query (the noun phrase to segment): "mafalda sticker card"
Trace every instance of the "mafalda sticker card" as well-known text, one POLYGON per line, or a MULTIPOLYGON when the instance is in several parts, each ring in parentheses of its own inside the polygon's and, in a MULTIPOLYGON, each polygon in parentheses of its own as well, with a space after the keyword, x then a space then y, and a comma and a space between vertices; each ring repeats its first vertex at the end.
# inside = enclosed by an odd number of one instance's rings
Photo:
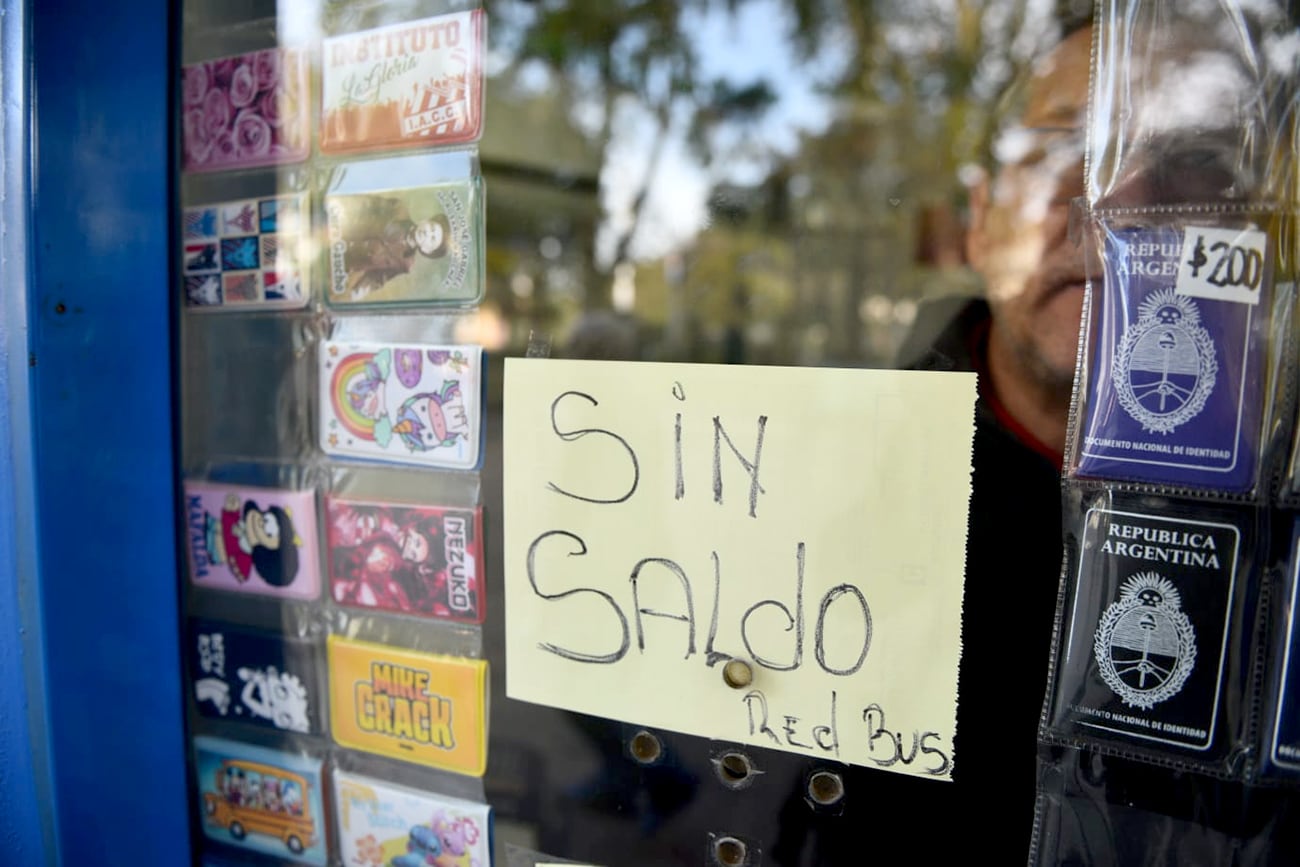
POLYGON ((1190 226, 1108 229, 1105 239, 1105 275, 1087 407, 1077 469, 1078 475, 1234 491, 1247 491, 1254 485, 1265 377, 1260 318, 1269 310, 1271 255, 1266 233, 1253 229, 1225 229, 1190 226))
POLYGON ((192 584, 199 587, 296 599, 314 599, 320 591, 320 575, 315 492, 297 491, 189 481, 184 484, 188 551, 192 584))
POLYGON ((307 305, 309 283, 307 237, 308 208, 306 194, 289 194, 201 205, 183 209, 182 258, 184 302, 191 310, 254 309, 293 309, 307 305))
POLYGON ((339 845, 344 864, 391 867, 491 867, 491 810, 488 805, 422 792, 343 772, 334 773, 334 801, 338 819, 339 845))
POLYGON ((487 763, 487 661, 436 655, 332 636, 328 640, 328 658, 332 738, 341 746, 466 775, 483 776, 487 763))
POLYGON ((320 144, 322 152, 331 153, 389 148, 422 147, 462 144, 477 140, 482 130, 483 61, 485 26, 481 9, 446 15, 324 39, 321 64, 323 104, 320 144))
POLYGON ((480 624, 483 619, 481 513, 479 509, 458 508, 363 501, 332 497, 326 499, 328 568, 331 597, 340 605, 480 624))
POLYGON ((195 766, 203 831, 209 839, 295 862, 318 865, 326 865, 326 818, 323 811, 321 760, 300 754, 292 754, 221 739, 201 736, 194 738, 195 766))
POLYGON ((1151 513, 1093 508, 1086 515, 1073 602, 1065 614, 1066 647, 1059 659, 1056 716, 1066 728, 1096 736, 1188 752, 1209 752, 1216 742, 1242 531, 1234 524, 1178 518, 1151 513))
POLYGON ((309 112, 306 51, 294 48, 277 47, 183 66, 182 71, 182 161, 185 172, 206 172, 298 162, 309 156, 309 112))
POLYGON ((327 454, 450 469, 471 469, 478 465, 482 435, 481 396, 481 347, 471 345, 437 346, 406 344, 378 344, 323 341, 320 350, 320 434, 322 450, 327 454))
POLYGON ((482 284, 477 240, 482 235, 482 218, 475 186, 470 180, 414 188, 328 196, 326 200, 330 260, 329 303, 347 306, 417 303, 467 304, 478 300, 482 284))
POLYGON ((317 656, 311 644, 269 632, 209 620, 191 619, 187 635, 187 654, 192 696, 199 714, 210 719, 239 722, 274 730, 304 733, 320 733, 323 729, 323 696, 319 689, 317 656))

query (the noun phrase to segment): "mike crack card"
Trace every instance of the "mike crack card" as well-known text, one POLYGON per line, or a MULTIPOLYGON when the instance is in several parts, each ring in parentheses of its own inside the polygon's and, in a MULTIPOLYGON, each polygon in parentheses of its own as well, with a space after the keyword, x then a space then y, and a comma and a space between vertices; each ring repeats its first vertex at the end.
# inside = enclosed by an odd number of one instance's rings
POLYGON ((306 194, 287 194, 260 198, 200 205, 184 209, 182 231, 183 290, 186 307, 195 310, 246 309, 253 304, 259 309, 289 309, 305 307, 308 299, 307 200, 306 194))
POLYGON ((395 867, 491 867, 491 809, 488 805, 415 790, 340 771, 334 774, 335 796, 341 853, 346 864, 370 865, 379 864, 395 867))
POLYGON ((481 510, 473 509, 359 501, 333 497, 326 499, 328 563, 331 595, 338 604, 471 623, 483 621, 481 510))
POLYGON ((403 147, 426 147, 467 143, 477 140, 482 130, 483 58, 486 23, 481 9, 428 18, 324 39, 322 55, 323 106, 320 142, 321 151, 331 153, 403 147))
POLYGON ((184 171, 202 172, 255 167, 303 161, 309 154, 307 56, 302 49, 278 47, 187 65, 182 68, 182 161, 184 171))
POLYGON ((487 763, 487 661, 430 654, 333 636, 328 639, 331 727, 333 739, 342 746, 466 775, 483 776, 487 763))
POLYGON ((415 188, 327 196, 326 205, 330 251, 330 302, 335 305, 350 306, 421 302, 467 304, 480 298, 482 283, 478 240, 483 230, 476 185, 464 180, 415 188))
POLYGON ((314 491, 295 491, 190 481, 184 484, 187 538, 191 580, 195 586, 285 598, 315 599, 320 589, 319 551, 314 491))
POLYGON ((1095 332, 1089 396, 1077 469, 1079 475, 1238 491, 1248 490, 1254 485, 1265 379, 1262 326, 1269 312, 1271 254, 1266 233, 1255 229, 1180 228, 1162 227, 1106 229, 1100 327, 1095 332))
POLYGON ((470 345, 439 346, 408 344, 379 344, 324 341, 320 349, 320 447, 327 454, 450 469, 474 469, 479 461, 482 436, 481 391, 481 347, 470 345))

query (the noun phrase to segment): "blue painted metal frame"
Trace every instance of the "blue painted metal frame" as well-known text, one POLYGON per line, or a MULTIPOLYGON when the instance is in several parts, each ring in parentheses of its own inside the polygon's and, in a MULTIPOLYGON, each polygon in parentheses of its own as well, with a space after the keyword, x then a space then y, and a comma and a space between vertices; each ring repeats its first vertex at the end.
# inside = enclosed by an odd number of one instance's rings
POLYGON ((0 81, 3 85, 0 127, 0 259, 2 290, 0 305, 0 627, 0 756, 0 844, 13 863, 38 864, 49 861, 55 850, 53 816, 43 816, 38 805, 48 801, 50 778, 44 728, 44 700, 39 601, 36 584, 34 516, 29 415, 27 306, 28 264, 29 116, 27 110, 28 33, 25 3, 4 0, 0 20, 0 81))
POLYGON ((175 537, 174 312, 170 231, 175 197, 171 107, 174 85, 173 8, 168 0, 29 0, 32 148, 28 310, 31 400, 30 408, 46 722, 52 797, 46 808, 56 833, 58 864, 182 864, 190 861, 175 537))

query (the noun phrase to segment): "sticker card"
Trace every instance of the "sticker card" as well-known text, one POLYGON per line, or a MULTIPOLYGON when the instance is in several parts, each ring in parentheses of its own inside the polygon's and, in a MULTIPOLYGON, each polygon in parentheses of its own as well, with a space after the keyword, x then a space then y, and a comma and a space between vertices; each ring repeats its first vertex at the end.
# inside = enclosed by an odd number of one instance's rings
POLYGON ((317 656, 312 645, 273 633, 211 621, 190 620, 187 651, 192 696, 199 713, 211 719, 241 722, 277 730, 305 733, 323 732, 323 697, 319 691, 317 656))
POLYGON ((328 454, 451 469, 471 469, 478 465, 482 435, 481 394, 481 347, 470 345, 446 346, 339 343, 325 340, 320 347, 320 422, 321 449, 328 454))
POLYGON ((331 595, 337 604, 479 624, 484 617, 483 596, 481 510, 473 509, 359 501, 332 497, 326 499, 328 566, 331 595))
POLYGON ((209 839, 296 862, 318 865, 326 865, 326 817, 322 811, 321 760, 312 757, 263 748, 221 739, 201 736, 194 738, 196 773, 203 830, 209 839))
MULTIPOLYGON (((1089 397, 1078 466, 1078 475, 1240 491, 1250 489, 1255 479, 1264 374, 1261 342, 1252 337, 1270 288, 1267 250, 1249 250, 1250 271, 1231 270, 1232 245, 1196 243, 1208 229, 1143 228, 1108 231, 1105 246, 1107 271, 1102 304, 1103 320, 1096 336, 1089 397), (1201 284, 1221 271, 1225 280, 1247 281, 1254 303, 1208 293, 1201 284), (1196 282, 1181 281, 1180 270, 1199 274, 1196 282), (1180 257, 1189 246, 1195 262, 1191 266, 1180 257)), ((1258 231, 1241 237, 1265 239, 1258 231)))
POLYGON ((199 310, 246 308, 251 304, 261 309, 298 309, 308 302, 309 273, 308 230, 309 208, 306 194, 287 194, 276 196, 209 204, 184 209, 182 231, 182 282, 186 307, 199 310))
POLYGON ((305 160, 309 152, 309 114, 306 52, 300 49, 277 47, 184 66, 182 70, 182 159, 184 172, 203 172, 291 163, 305 160))
POLYGON ((332 636, 328 640, 331 728, 334 740, 342 746, 471 776, 482 776, 486 767, 487 748, 486 661, 434 655, 332 636))
POLYGON ((1184 750, 1207 751, 1214 745, 1224 676, 1241 531, 1231 524, 1179 519, 1153 514, 1092 508, 1086 515, 1075 598, 1066 623, 1067 643, 1059 662, 1057 714, 1071 728, 1184 750))
POLYGON ((386 865, 393 867, 488 867, 491 863, 491 808, 487 805, 414 790, 336 770, 334 775, 335 797, 341 855, 345 864, 386 865))
POLYGON ((415 188, 328 196, 326 200, 330 254, 329 300, 332 304, 353 306, 420 302, 464 304, 478 300, 482 286, 478 240, 482 233, 482 215, 473 183, 464 181, 415 188))
POLYGON ((1277 681, 1277 709, 1273 724, 1272 746, 1270 756, 1272 764, 1293 773, 1300 770, 1300 626, 1297 622, 1297 605, 1300 601, 1300 523, 1297 523, 1292 545, 1292 562, 1290 571, 1286 628, 1282 636, 1284 655, 1277 681))
POLYGON ((445 15, 324 39, 322 58, 323 106, 320 145, 322 152, 331 153, 387 148, 422 147, 462 144, 477 140, 482 130, 483 63, 485 24, 481 9, 445 15))
POLYGON ((296 491, 188 481, 184 486, 188 550, 191 580, 195 586, 296 599, 315 599, 320 589, 319 549, 314 491, 296 491))

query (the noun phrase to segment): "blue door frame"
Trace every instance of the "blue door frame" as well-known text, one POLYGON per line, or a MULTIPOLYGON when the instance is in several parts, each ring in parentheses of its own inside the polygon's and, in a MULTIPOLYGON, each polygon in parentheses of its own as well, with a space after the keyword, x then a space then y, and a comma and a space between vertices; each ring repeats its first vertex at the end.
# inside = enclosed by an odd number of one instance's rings
POLYGON ((0 771, 0 838, 6 864, 184 864, 190 860, 174 517, 174 306, 171 293, 170 217, 174 212, 172 105, 175 15, 169 0, 3 0, 4 196, 0 227, 4 311, 0 321, 0 434, 10 439, 0 451, 0 771))

